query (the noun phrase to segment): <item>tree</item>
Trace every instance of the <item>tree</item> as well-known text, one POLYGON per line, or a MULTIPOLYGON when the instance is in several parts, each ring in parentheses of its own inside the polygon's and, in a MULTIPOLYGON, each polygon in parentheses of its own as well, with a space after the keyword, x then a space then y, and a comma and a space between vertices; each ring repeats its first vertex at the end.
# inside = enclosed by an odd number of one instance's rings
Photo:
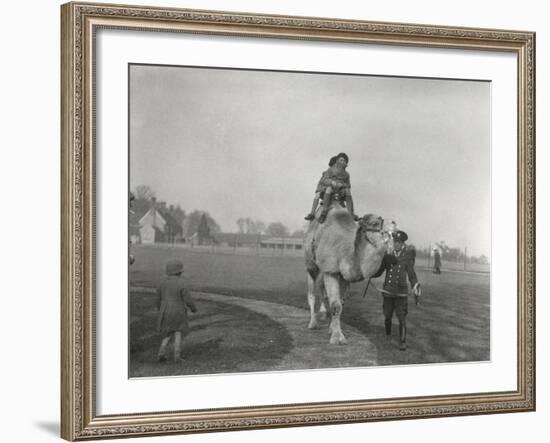
POLYGON ((244 218, 240 217, 236 222, 238 228, 238 232, 242 234, 246 233, 249 234, 261 234, 265 229, 265 223, 258 220, 254 221, 253 219, 249 217, 244 218))
POLYGON ((261 234, 265 231, 266 227, 266 225, 263 221, 257 220, 255 221, 254 222, 254 229, 253 233, 260 234, 261 234))
POLYGON ((244 218, 239 218, 236 222, 238 227, 239 233, 243 234, 244 232, 245 234, 245 225, 246 223, 244 218))
POLYGON ((248 233, 255 233, 255 229, 254 222, 250 217, 247 217, 245 220, 245 232, 248 233))
POLYGON ((138 199, 147 200, 151 200, 156 196, 155 193, 150 186, 146 185, 138 185, 135 189, 135 198, 138 199))
POLYGON ((171 211, 171 215, 175 218, 180 225, 182 225, 184 220, 186 216, 185 211, 182 210, 179 204, 178 204, 176 208, 175 208, 171 211))
POLYGON ((289 234, 288 228, 285 225, 280 222, 273 222, 268 225, 265 231, 266 234, 273 237, 287 237, 289 234))
POLYGON ((488 265, 489 263, 489 257, 483 254, 478 257, 477 258, 477 262, 481 264, 488 265))
POLYGON ((209 238, 210 236, 210 227, 208 226, 208 222, 206 218, 205 214, 203 214, 200 220, 197 230, 199 237, 204 238, 209 238))
POLYGON ((197 232, 202 219, 204 215, 204 217, 208 226, 210 233, 217 233, 221 232, 220 226, 218 224, 210 215, 208 212, 198 210, 192 211, 194 212, 189 213, 184 222, 186 228, 184 234, 187 238, 197 232))
POLYGON ((147 185, 138 185, 135 189, 134 196, 134 200, 132 204, 132 209, 134 212, 134 217, 137 219, 141 218, 153 205, 153 199, 155 198, 155 194, 151 187, 147 185))
POLYGON ((292 237, 297 238, 301 238, 305 237, 305 233, 304 230, 297 230, 292 233, 292 237))

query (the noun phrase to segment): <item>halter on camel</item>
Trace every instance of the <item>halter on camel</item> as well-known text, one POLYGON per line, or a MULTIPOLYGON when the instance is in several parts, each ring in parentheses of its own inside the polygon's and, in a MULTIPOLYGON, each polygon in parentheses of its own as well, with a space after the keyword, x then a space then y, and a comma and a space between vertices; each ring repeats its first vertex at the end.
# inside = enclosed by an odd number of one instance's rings
MULTIPOLYGON (((384 238, 385 243, 392 237, 392 233, 395 229, 395 224, 393 221, 389 229, 383 229, 384 224, 384 220, 382 217, 378 217, 380 224, 380 228, 370 227, 366 225, 366 219, 368 216, 362 217, 359 222, 360 228, 363 232, 374 232, 381 233, 384 238)), ((365 297, 371 282, 371 278, 368 278, 367 284, 363 293, 363 298, 365 297)), ((365 238, 367 242, 374 246, 376 246, 366 233, 365 238)))
MULTIPOLYGON (((380 228, 371 227, 366 224, 367 220, 366 220, 370 215, 370 214, 361 218, 359 222, 360 230, 364 232, 374 232, 382 234, 386 243, 389 238, 394 230, 394 222, 390 229, 384 229, 384 220, 382 217, 378 217, 380 228)), ((374 246, 376 246, 370 238, 365 234, 365 239, 374 246)))

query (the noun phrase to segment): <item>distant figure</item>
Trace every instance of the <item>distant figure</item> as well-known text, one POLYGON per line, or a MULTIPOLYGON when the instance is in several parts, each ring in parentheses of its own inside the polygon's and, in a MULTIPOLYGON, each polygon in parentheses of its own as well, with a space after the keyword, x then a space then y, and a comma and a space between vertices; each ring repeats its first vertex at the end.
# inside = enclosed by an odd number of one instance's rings
POLYGON ((349 158, 346 153, 341 153, 331 158, 329 162, 329 167, 322 175, 317 187, 312 207, 311 212, 305 216, 306 220, 311 221, 315 219, 315 215, 319 201, 322 197, 323 208, 319 218, 319 223, 323 223, 331 206, 332 198, 337 192, 345 197, 346 207, 356 222, 360 219, 355 215, 353 202, 351 194, 350 174, 345 170, 349 162, 349 158))
POLYGON ((181 344, 182 338, 186 336, 189 330, 187 314, 187 307, 193 312, 197 312, 197 308, 189 292, 184 286, 184 281, 182 277, 183 269, 183 263, 178 260, 171 260, 166 265, 166 271, 167 277, 160 285, 157 291, 159 298, 158 306, 159 312, 157 326, 158 330, 163 336, 161 344, 158 353, 158 362, 166 361, 166 351, 171 337, 174 337, 174 351, 173 356, 175 362, 182 362, 181 351, 181 344))
POLYGON ((436 274, 440 274, 441 272, 441 255, 438 249, 436 248, 433 249, 434 253, 434 271, 432 271, 436 274))
POLYGON ((385 331, 388 338, 391 338, 392 321, 394 310, 399 321, 399 349, 403 351, 407 349, 406 338, 407 334, 406 317, 408 313, 408 294, 407 277, 415 297, 415 303, 418 304, 422 291, 414 267, 414 258, 411 252, 413 251, 404 244, 408 237, 404 231, 398 230, 393 233, 394 245, 394 253, 390 254, 386 253, 378 270, 371 278, 380 277, 384 271, 386 272, 384 284, 381 292, 383 296, 383 311, 385 319, 385 331))

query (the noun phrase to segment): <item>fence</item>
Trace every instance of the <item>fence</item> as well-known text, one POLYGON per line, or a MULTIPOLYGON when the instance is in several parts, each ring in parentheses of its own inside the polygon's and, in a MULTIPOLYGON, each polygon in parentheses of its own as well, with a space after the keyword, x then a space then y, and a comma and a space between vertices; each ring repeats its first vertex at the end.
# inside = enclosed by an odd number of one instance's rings
POLYGON ((274 257, 274 256, 293 257, 303 257, 303 248, 297 249, 294 243, 273 247, 267 247, 264 243, 258 242, 245 245, 222 245, 218 244, 204 245, 195 245, 187 243, 157 243, 145 245, 133 245, 130 247, 146 248, 184 249, 199 253, 210 253, 232 255, 250 255, 274 257))
MULTIPOLYGON (((284 242, 278 243, 270 247, 261 241, 244 245, 223 245, 219 244, 203 245, 195 245, 187 243, 158 243, 146 245, 132 245, 131 248, 159 248, 174 249, 179 248, 188 250, 199 253, 209 253, 231 255, 261 256, 272 257, 303 257, 304 253, 303 248, 296 249, 296 239, 291 243, 285 244, 284 242)), ((443 253, 441 271, 454 271, 490 273, 490 264, 476 263, 472 262, 470 257, 465 254, 460 259, 454 260, 448 260, 443 253)), ((432 256, 423 253, 423 251, 418 251, 415 262, 417 268, 422 269, 432 269, 434 264, 434 260, 432 256)))
MULTIPOLYGON (((457 253, 457 248, 454 248, 453 252, 455 256, 451 258, 443 252, 441 255, 441 270, 473 272, 489 273, 491 268, 490 263, 484 263, 480 262, 474 257, 468 255, 468 249, 465 248, 457 253)), ((430 246, 426 249, 417 250, 416 263, 417 267, 424 268, 434 268, 434 257, 431 255, 432 247, 430 246)))

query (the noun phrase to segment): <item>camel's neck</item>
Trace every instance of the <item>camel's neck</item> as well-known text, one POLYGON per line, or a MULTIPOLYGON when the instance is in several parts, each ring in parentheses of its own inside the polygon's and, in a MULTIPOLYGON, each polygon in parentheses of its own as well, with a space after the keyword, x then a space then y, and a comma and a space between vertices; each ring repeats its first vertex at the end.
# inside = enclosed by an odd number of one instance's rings
POLYGON ((363 277, 368 278, 376 272, 379 268, 385 253, 386 247, 384 240, 382 239, 380 235, 370 235, 370 242, 366 240, 364 232, 360 232, 359 231, 355 250, 357 262, 358 263, 363 277))

